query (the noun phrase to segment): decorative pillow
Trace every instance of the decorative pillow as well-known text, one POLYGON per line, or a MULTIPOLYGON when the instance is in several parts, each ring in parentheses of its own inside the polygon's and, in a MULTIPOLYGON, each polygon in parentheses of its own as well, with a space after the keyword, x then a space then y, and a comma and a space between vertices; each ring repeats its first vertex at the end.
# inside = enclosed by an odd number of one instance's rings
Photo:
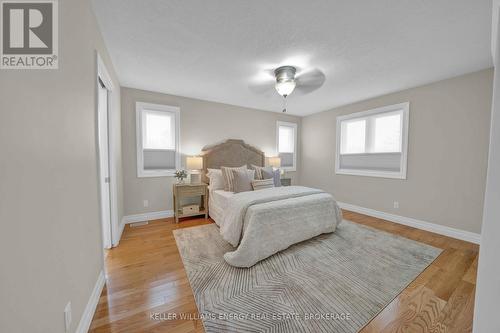
POLYGON ((260 169, 263 168, 252 164, 251 165, 251 169, 254 170, 255 174, 255 178, 254 179, 258 180, 263 178, 261 178, 260 169))
POLYGON ((281 179, 281 171, 282 170, 278 169, 274 171, 275 173, 273 179, 274 177, 275 186, 278 187, 282 186, 281 179))
POLYGON ((254 165, 251 165, 251 166, 255 171, 255 179, 261 180, 264 179, 272 178, 272 174, 273 168, 270 166, 266 167, 262 167, 254 165), (263 170, 265 170, 271 175, 266 178, 264 177, 263 170))
POLYGON ((251 164, 250 167, 251 170, 254 170, 254 179, 259 179, 259 172, 257 170, 261 167, 251 164))
POLYGON ((234 192, 234 187, 233 182, 234 178, 232 172, 232 170, 241 170, 246 172, 247 168, 245 164, 243 166, 236 168, 225 167, 221 167, 224 184, 224 190, 227 191, 234 192))
POLYGON ((266 168, 262 168, 264 169, 261 169, 263 179, 268 179, 272 178, 274 182, 274 187, 280 187, 281 185, 281 175, 279 170, 272 170, 272 168, 271 167, 271 172, 266 168))
POLYGON ((247 169, 248 177, 249 175, 250 180, 252 180, 256 179, 255 176, 255 170, 251 169, 247 169))
POLYGON ((246 170, 232 169, 234 170, 231 170, 233 178, 233 188, 235 193, 245 192, 247 191, 251 191, 253 190, 252 185, 252 180, 250 177, 250 173, 246 170))
POLYGON ((224 183, 222 173, 223 172, 219 169, 208 169, 207 176, 209 179, 209 184, 210 190, 220 190, 224 189, 224 183))
POLYGON ((253 180, 252 182, 252 186, 254 190, 259 190, 269 188, 273 188, 274 186, 274 181, 271 177, 270 179, 258 180, 253 180))

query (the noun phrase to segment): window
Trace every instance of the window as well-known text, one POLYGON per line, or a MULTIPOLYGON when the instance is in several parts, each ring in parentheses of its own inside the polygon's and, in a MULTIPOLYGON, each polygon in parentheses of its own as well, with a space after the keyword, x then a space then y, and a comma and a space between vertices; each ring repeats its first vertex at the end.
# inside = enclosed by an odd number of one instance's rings
POLYGON ((338 117, 337 119, 336 135, 337 139, 336 160, 336 174, 342 174, 406 179, 408 135, 409 103, 403 103, 338 117))
POLYGON ((277 121, 277 148, 278 154, 281 159, 281 169, 288 171, 296 171, 296 157, 297 135, 297 124, 293 123, 277 121))
POLYGON ((179 139, 179 127, 180 121, 179 108, 170 106, 136 102, 136 109, 137 154, 137 171, 138 177, 172 176, 175 170, 180 168, 179 139))

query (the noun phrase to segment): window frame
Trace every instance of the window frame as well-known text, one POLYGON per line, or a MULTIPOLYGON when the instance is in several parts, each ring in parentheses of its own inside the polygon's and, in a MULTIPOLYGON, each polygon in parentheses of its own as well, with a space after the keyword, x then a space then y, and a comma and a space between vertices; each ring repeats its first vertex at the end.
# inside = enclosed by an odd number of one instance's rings
POLYGON ((166 105, 141 102, 136 102, 136 138, 137 160, 137 178, 152 177, 173 177, 176 169, 179 169, 181 160, 180 155, 180 108, 175 106, 166 105), (155 111, 160 112, 173 113, 175 118, 175 133, 174 137, 175 141, 175 169, 168 169, 146 170, 144 168, 144 151, 143 134, 142 113, 145 111, 155 111))
POLYGON ((376 108, 365 111, 353 113, 346 115, 336 117, 336 141, 335 164, 335 174, 375 177, 397 179, 407 179, 407 173, 408 144, 409 132, 409 102, 406 102, 377 108, 376 108), (401 153, 382 152, 378 153, 368 152, 356 154, 340 154, 341 146, 341 122, 348 120, 353 120, 359 118, 369 117, 375 115, 394 112, 402 110, 402 123, 401 127, 402 131, 401 140, 401 153), (340 155, 377 155, 381 154, 401 154, 400 165, 400 172, 373 170, 347 169, 340 168, 340 155))
POLYGON ((280 153, 279 150, 279 130, 280 126, 284 126, 293 128, 294 140, 293 162, 293 167, 281 167, 279 168, 283 170, 292 172, 297 171, 297 142, 298 144, 297 130, 298 126, 297 123, 288 122, 282 121, 277 121, 276 124, 276 150, 278 157, 280 153))

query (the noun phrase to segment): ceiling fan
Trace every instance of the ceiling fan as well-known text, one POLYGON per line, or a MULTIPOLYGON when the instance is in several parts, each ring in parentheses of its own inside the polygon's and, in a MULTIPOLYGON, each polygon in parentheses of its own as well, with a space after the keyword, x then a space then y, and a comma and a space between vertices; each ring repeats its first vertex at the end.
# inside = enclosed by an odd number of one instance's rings
POLYGON ((286 112, 287 97, 294 92, 301 94, 307 94, 321 87, 325 81, 325 76, 319 69, 299 70, 293 66, 285 65, 287 66, 281 66, 273 70, 268 70, 266 77, 259 80, 254 85, 250 86, 251 90, 257 93, 265 93, 272 89, 273 83, 275 89, 279 95, 283 97, 283 105, 282 112, 286 112))

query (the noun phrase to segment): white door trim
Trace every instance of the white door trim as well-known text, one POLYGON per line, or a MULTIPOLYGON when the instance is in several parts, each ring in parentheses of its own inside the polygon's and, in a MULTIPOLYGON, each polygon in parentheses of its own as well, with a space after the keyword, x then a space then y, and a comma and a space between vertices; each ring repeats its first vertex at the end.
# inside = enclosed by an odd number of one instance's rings
POLYGON ((473 333, 500 332, 500 323, 498 319, 497 305, 500 294, 498 279, 500 268, 498 264, 498 255, 499 245, 498 240, 500 233, 499 223, 500 210, 498 206, 500 195, 498 184, 500 177, 500 156, 498 152, 498 145, 500 134, 500 27, 499 19, 500 14, 500 0, 493 0, 492 46, 492 51, 494 67, 493 92, 491 116, 487 177, 484 198, 482 229, 482 236, 478 262, 474 311, 473 333))
MULTIPOLYGON (((108 90, 108 141, 109 167, 110 189, 110 203, 111 225, 111 246, 115 246, 119 244, 120 230, 118 212, 118 204, 117 175, 116 173, 117 167, 115 159, 116 154, 115 149, 114 131, 111 125, 113 121, 114 109, 113 99, 112 97, 115 92, 115 88, 110 75, 99 53, 96 50, 96 61, 97 65, 96 82, 96 96, 98 95, 99 77, 108 90)), ((96 114, 98 115, 98 101, 96 97, 96 114)), ((99 152, 99 144, 97 140, 97 146, 99 152)), ((97 156, 100 160, 100 155, 97 156)))

